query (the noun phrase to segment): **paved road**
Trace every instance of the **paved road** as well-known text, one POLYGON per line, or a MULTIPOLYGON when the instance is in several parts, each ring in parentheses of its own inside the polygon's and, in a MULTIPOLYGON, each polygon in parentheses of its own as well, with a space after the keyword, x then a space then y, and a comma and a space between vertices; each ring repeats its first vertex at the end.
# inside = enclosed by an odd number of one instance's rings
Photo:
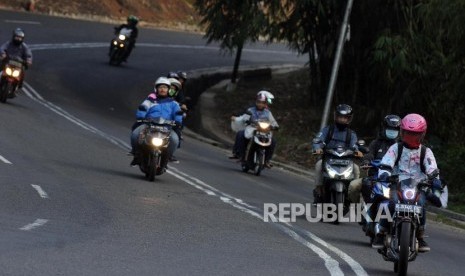
MULTIPOLYGON (((276 169, 267 171, 260 177, 241 173, 237 164, 229 161, 222 150, 188 138, 177 155, 181 163, 171 165, 168 173, 163 175, 154 183, 148 183, 137 169, 129 167, 130 158, 126 156, 129 132, 135 108, 150 89, 154 78, 171 70, 231 66, 233 57, 220 55, 215 46, 206 46, 200 35, 144 29, 140 33, 140 46, 136 48, 127 65, 118 68, 107 66, 106 45, 111 38, 112 25, 18 13, 0 11, 1 30, 0 39, 7 40, 10 30, 19 25, 26 30, 27 40, 34 49, 35 63, 28 73, 25 94, 0 106, 0 263, 2 275, 156 275, 185 274, 334 275, 391 275, 392 264, 386 262, 369 247, 357 224, 345 223, 337 226, 323 223, 310 223, 303 219, 291 224, 262 222, 263 203, 309 202, 312 184, 311 180, 276 169)), ((465 240, 464 233, 431 222, 428 231, 433 252, 419 256, 409 269, 412 275, 462 275, 465 240)), ((288 53, 283 45, 254 45, 244 52, 243 64, 274 64, 306 61, 288 53)))

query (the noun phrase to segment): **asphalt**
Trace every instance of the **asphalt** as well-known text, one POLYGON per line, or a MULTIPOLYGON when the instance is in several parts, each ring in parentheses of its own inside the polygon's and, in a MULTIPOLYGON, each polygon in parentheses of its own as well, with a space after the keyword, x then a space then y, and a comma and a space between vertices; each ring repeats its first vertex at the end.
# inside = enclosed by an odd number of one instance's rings
MULTIPOLYGON (((197 109, 202 111, 195 114, 198 118, 197 123, 194 129, 195 132, 188 130, 187 134, 195 138, 205 142, 222 148, 230 153, 234 142, 234 137, 229 136, 220 130, 224 128, 220 126, 221 122, 216 118, 215 111, 217 108, 214 99, 218 91, 228 91, 230 83, 230 79, 224 79, 213 85, 206 90, 202 92, 199 98, 197 109)), ((245 67, 240 70, 240 74, 248 74, 260 76, 260 72, 266 72, 270 71, 272 76, 279 74, 287 73, 291 71, 301 69, 303 66, 296 64, 287 64, 282 66, 263 66, 245 67)), ((452 221, 452 225, 460 225, 461 228, 465 228, 465 214, 458 213, 444 208, 439 208, 432 206, 427 206, 430 217, 435 218, 439 215, 452 221)), ((295 173, 311 178, 315 176, 315 171, 295 164, 275 161, 271 161, 274 165, 289 171, 295 173)), ((208 78, 208 72, 204 71, 201 73, 208 78)), ((212 74, 216 74, 217 70, 211 70, 212 74)))

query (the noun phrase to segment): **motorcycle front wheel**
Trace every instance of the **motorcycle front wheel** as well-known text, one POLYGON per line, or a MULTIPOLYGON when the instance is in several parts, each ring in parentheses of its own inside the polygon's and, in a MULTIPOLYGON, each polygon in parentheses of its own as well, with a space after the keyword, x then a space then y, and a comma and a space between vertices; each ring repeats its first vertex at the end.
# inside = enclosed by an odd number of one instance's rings
POLYGON ((409 251, 410 241, 411 223, 409 222, 402 222, 402 223, 400 227, 401 229, 399 247, 400 245, 399 252, 398 271, 398 275, 405 275, 407 274, 408 266, 408 262, 410 250, 409 251))
POLYGON ((5 80, 1 85, 0 98, 0 102, 5 103, 6 103, 8 96, 10 92, 10 88, 11 90, 12 88, 9 82, 5 80))

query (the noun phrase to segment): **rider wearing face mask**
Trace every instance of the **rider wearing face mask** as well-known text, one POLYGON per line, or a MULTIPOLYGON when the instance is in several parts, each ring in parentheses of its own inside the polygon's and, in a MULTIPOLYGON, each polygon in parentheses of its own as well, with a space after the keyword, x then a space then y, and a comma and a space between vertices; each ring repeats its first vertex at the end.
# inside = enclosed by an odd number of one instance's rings
MULTIPOLYGON (((418 114, 407 114, 401 121, 400 131, 401 142, 393 144, 382 158, 380 168, 378 174, 378 182, 386 181, 391 174, 398 175, 400 181, 411 178, 421 180, 438 169, 434 155, 430 148, 422 145, 422 141, 426 133, 427 125, 425 118, 418 114)), ((444 207, 447 205, 447 189, 443 187, 438 175, 432 182, 432 192, 425 193, 421 191, 418 203, 422 207, 427 199, 438 207, 444 207), (435 195, 436 191, 444 192, 446 197, 435 195)), ((371 247, 380 249, 384 247, 384 234, 387 230, 389 226, 387 219, 381 219, 379 225, 375 228, 376 236, 371 247)), ((420 219, 420 226, 417 232, 418 247, 419 252, 427 252, 431 249, 424 239, 425 233, 426 215, 423 207, 423 213, 420 219)), ((398 200, 398 194, 394 191, 390 200, 385 200, 380 204, 387 204, 391 214, 394 213, 395 204, 398 200)), ((376 194, 377 186, 373 190, 376 199, 376 194)), ((382 185, 378 183, 375 185, 382 185)))
MULTIPOLYGON (((333 149, 340 145, 344 145, 348 148, 356 150, 356 156, 362 156, 362 153, 358 151, 358 147, 356 146, 357 138, 356 133, 349 128, 353 115, 352 107, 346 104, 339 104, 334 112, 334 124, 323 128, 313 140, 313 153, 319 155, 324 154, 324 148, 328 148, 333 149)), ((316 186, 313 191, 314 199, 314 203, 322 203, 324 196, 323 182, 322 158, 315 163, 315 182, 316 186)), ((355 178, 359 178, 360 173, 358 165, 354 164, 354 170, 355 178)))
MULTIPOLYGON (((0 48, 0 60, 2 60, 2 66, 1 64, 2 71, 6 63, 6 58, 10 59, 14 59, 18 58, 22 60, 26 69, 32 64, 32 53, 30 49, 24 41, 25 35, 22 29, 18 28, 13 31, 11 40, 4 43, 0 48)), ((20 82, 18 85, 19 88, 21 88, 23 83, 24 77, 24 69, 21 74, 22 74, 20 82)))
MULTIPOLYGON (((364 167, 365 166, 369 165, 372 160, 381 160, 384 155, 392 144, 396 143, 398 139, 400 130, 400 124, 401 118, 396 115, 386 115, 381 124, 381 128, 377 138, 370 143, 369 148, 369 152, 364 155, 362 163, 364 167)), ((360 195, 361 190, 364 197, 366 203, 371 191, 370 186, 362 186, 362 178, 355 178, 350 184, 348 190, 348 196, 352 203, 359 203, 360 195)), ((368 176, 372 176, 378 173, 376 168, 370 168, 368 172, 368 176)), ((369 182, 365 183, 366 185, 370 184, 369 182)))

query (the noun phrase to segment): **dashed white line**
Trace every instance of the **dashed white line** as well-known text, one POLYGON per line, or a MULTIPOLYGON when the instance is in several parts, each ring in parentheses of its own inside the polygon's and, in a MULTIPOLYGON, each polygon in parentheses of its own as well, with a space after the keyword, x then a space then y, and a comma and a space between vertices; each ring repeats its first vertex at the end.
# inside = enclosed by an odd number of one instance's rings
MULTIPOLYGON (((247 204, 240 199, 231 196, 218 190, 198 179, 173 168, 166 172, 211 196, 216 196, 226 203, 261 220, 264 218, 257 212, 258 208, 247 204)), ((114 144, 126 150, 130 148, 128 144, 119 139, 105 133, 86 123, 71 115, 59 107, 43 99, 38 92, 28 85, 26 85, 32 93, 25 92, 27 96, 40 103, 49 109, 79 126, 87 130, 97 134, 108 140, 114 144)), ((324 260, 325 266, 331 275, 343 275, 338 262, 326 253, 319 247, 308 241, 296 232, 291 224, 282 224, 277 223, 273 224, 297 241, 310 249, 324 260)), ((327 249, 336 253, 341 258, 348 263, 357 276, 367 275, 363 267, 349 256, 340 250, 324 241, 309 231, 304 230, 305 236, 312 239, 327 249)), ((38 220, 32 224, 26 226, 20 229, 33 227, 34 228, 45 224, 48 220, 38 220)))
POLYGON ((27 231, 29 231, 44 225, 49 221, 46 219, 35 219, 37 220, 30 224, 28 224, 20 228, 20 230, 27 231))
POLYGON ((31 24, 40 25, 41 23, 37 21, 29 21, 15 20, 11 20, 7 19, 3 21, 6 23, 12 23, 27 24, 31 24))
POLYGON ((8 160, 2 156, 0 154, 0 160, 5 163, 11 165, 13 164, 8 160))
POLYGON ((31 184, 32 187, 37 191, 41 198, 47 199, 49 198, 47 193, 40 187, 42 186, 31 184))

